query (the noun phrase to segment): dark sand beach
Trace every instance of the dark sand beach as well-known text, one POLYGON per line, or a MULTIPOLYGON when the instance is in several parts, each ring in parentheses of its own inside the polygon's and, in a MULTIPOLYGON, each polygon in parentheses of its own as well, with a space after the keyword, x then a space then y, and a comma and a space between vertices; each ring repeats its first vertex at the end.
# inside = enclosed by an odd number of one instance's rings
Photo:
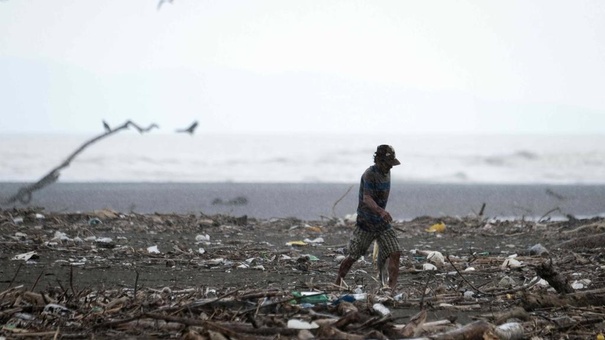
MULTIPOLYGON (((43 207, 46 211, 57 212, 90 211, 107 208, 124 212, 153 213, 188 213, 221 214, 259 218, 280 218, 291 217, 308 220, 315 220, 324 217, 343 217, 356 211, 358 183, 347 184, 343 183, 55 183, 36 193, 28 206, 43 207)), ((393 182, 388 208, 395 219, 408 220, 421 216, 466 216, 478 213, 485 202, 484 216, 503 218, 539 218, 546 215, 555 218, 565 218, 567 214, 579 217, 593 217, 605 214, 605 185, 568 185, 442 184, 393 182)), ((15 194, 22 184, 16 183, 0 183, 0 198, 15 194)))
POLYGON ((0 212, 0 324, 0 337, 87 339, 123 338, 198 339, 396 339, 400 338, 453 339, 448 332, 474 332, 487 339, 503 327, 517 327, 516 338, 551 339, 591 339, 604 331, 605 265, 602 254, 605 225, 601 217, 578 219, 563 214, 589 215, 598 209, 602 187, 488 186, 478 191, 467 186, 405 186, 407 190, 393 192, 393 209, 404 203, 407 209, 394 210, 400 220, 393 224, 404 252, 396 292, 383 292, 371 254, 356 263, 342 288, 332 285, 354 224, 339 217, 353 211, 354 193, 345 194, 351 185, 159 184, 57 184, 37 193, 32 203, 43 208, 3 208, 0 212), (298 292, 314 292, 322 296, 325 302, 292 302, 298 292), (318 328, 304 330, 287 327, 291 320, 313 321, 318 328), (430 251, 438 252, 447 258, 428 271, 430 251), (365 297, 348 305, 338 301, 361 291, 365 297), (524 218, 543 214, 558 206, 559 210, 539 221, 524 218), (504 215, 517 210, 524 212, 507 221, 493 217, 504 215), (539 244, 549 251, 545 254, 532 254, 529 249, 539 244), (444 232, 427 232, 432 225, 444 222, 444 232), (392 313, 382 316, 374 308, 379 302, 392 313), (567 292, 554 290, 560 277, 567 292), (476 214, 483 203, 487 203, 483 217, 476 214), (552 272, 539 271, 545 264, 552 272), (509 256, 520 262, 512 266, 509 256), (302 245, 289 245, 294 241, 303 241, 302 245), (15 259, 30 254, 32 259, 15 259), (403 329, 414 326, 412 333, 403 329))

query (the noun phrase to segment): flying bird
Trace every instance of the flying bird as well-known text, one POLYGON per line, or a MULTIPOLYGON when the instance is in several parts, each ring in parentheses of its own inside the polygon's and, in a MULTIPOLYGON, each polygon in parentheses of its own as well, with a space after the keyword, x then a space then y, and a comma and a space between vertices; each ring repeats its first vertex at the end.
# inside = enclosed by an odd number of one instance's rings
POLYGON ((103 120, 103 125, 105 129, 106 132, 110 132, 112 130, 108 123, 107 122, 103 120))
POLYGON ((158 128, 159 130, 159 126, 156 124, 155 123, 151 124, 149 127, 142 129, 141 128, 141 132, 148 132, 154 128, 158 128))
POLYGON ((193 134, 195 130, 198 125, 198 122, 196 121, 194 121, 188 128, 184 129, 177 129, 176 132, 179 133, 188 133, 192 135, 193 134))
POLYGON ((157 9, 158 11, 165 2, 172 3, 173 3, 173 0, 159 0, 158 7, 157 5, 157 9))

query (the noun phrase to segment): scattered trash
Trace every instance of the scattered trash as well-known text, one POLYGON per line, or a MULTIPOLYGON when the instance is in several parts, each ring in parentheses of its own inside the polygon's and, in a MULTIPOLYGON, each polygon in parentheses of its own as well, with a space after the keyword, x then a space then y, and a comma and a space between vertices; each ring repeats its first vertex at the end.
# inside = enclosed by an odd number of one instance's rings
POLYGON ((418 255, 424 256, 428 262, 433 264, 440 268, 441 268, 445 265, 445 261, 444 257, 441 252, 437 251, 418 250, 416 249, 417 250, 412 250, 412 253, 418 255))
POLYGON ((589 279, 582 279, 580 280, 574 280, 576 281, 572 282, 571 287, 576 290, 579 290, 587 288, 591 283, 592 281, 589 279))
POLYGON ((308 260, 313 261, 319 261, 319 258, 316 256, 309 254, 304 254, 306 255, 301 255, 307 258, 308 260))
POLYGON ((287 242, 286 245, 291 246, 306 246, 307 244, 306 242, 302 241, 289 241, 291 242, 287 242))
POLYGON ((520 323, 514 322, 509 323, 505 323, 498 326, 494 329, 495 334, 502 340, 516 340, 525 339, 525 333, 523 327, 520 323))
POLYGON ((541 244, 537 244, 530 247, 529 251, 530 255, 545 256, 549 255, 549 253, 547 249, 543 246, 541 244))
POLYGON ((88 224, 92 226, 98 225, 103 223, 102 222, 99 218, 91 218, 90 220, 89 218, 88 224))
MULTIPOLYGON (((319 226, 315 226, 305 225, 305 229, 308 231, 320 233, 323 232, 322 228, 319 226)), ((323 242, 323 238, 322 241, 320 242, 323 242)))
POLYGON ((38 254, 34 251, 33 251, 25 253, 16 255, 10 260, 19 260, 26 261, 26 262, 33 259, 37 259, 39 258, 38 254))
POLYGON ((515 286, 516 284, 516 283, 512 278, 508 276, 505 276, 501 278, 502 279, 498 282, 498 286, 502 288, 511 288, 515 286))
POLYGON ((354 294, 347 294, 340 297, 332 302, 333 305, 336 305, 343 301, 351 303, 357 301, 366 301, 368 296, 367 293, 356 293, 354 294))
POLYGON ((317 323, 313 322, 310 323, 306 321, 297 319, 289 319, 287 323, 287 328, 296 329, 315 329, 320 327, 317 323))
POLYGON ((442 233, 445 231, 446 227, 445 223, 441 222, 439 223, 433 224, 432 226, 425 230, 428 232, 433 233, 442 233))
POLYGON ((303 242, 310 244, 316 245, 315 244, 323 243, 324 241, 325 240, 321 237, 317 237, 319 238, 311 239, 305 238, 303 242))
POLYGON ((209 242, 210 240, 210 236, 207 234, 203 235, 199 234, 195 237, 196 242, 209 242))
POLYGON ((24 240, 28 238, 28 235, 24 233, 20 232, 17 232, 14 234, 15 238, 19 239, 24 240))
POLYGON ((445 262, 444 257, 440 252, 436 251, 431 251, 427 256, 427 260, 431 263, 441 268, 441 267, 445 266, 445 262))
POLYGON ((425 271, 436 271, 437 269, 438 268, 434 265, 429 263, 424 263, 422 266, 422 270, 425 271))
POLYGON ((373 304, 372 308, 381 315, 384 316, 390 315, 391 313, 391 311, 385 306, 381 303, 377 303, 373 304))
POLYGON ((517 268, 522 267, 522 263, 519 261, 513 258, 508 258, 502 263, 501 267, 502 269, 513 268, 517 268))
POLYGON ((94 239, 96 245, 102 248, 108 248, 110 249, 115 248, 115 245, 112 239, 108 237, 101 237, 103 238, 98 238, 94 239))
POLYGON ((71 240, 65 233, 58 231, 56 231, 52 240, 56 240, 65 241, 71 240))
POLYGON ((296 300, 300 303, 310 303, 315 304, 322 303, 326 303, 329 301, 328 297, 325 293, 321 292, 303 292, 293 291, 292 294, 294 297, 299 298, 296 300))
MULTIPOLYGON (((563 308, 528 304, 537 296, 539 304, 565 298, 535 273, 538 266, 551 260, 528 255, 526 243, 537 225, 529 219, 522 224, 529 231, 519 234, 519 223, 493 220, 491 230, 480 229, 482 221, 454 218, 444 220, 449 232, 455 230, 457 238, 449 240, 446 234, 428 235, 425 228, 436 220, 428 217, 410 221, 395 221, 394 226, 422 252, 403 254, 397 295, 392 296, 379 289, 380 281, 374 281, 376 267, 361 258, 338 290, 333 284, 338 262, 347 257, 345 234, 353 228, 352 224, 334 227, 335 220, 307 223, 290 219, 249 220, 247 225, 236 224, 231 216, 201 216, 169 214, 117 214, 113 217, 80 213, 47 213, 44 222, 35 217, 34 211, 12 210, 0 211, 0 244, 5 245, 3 275, 8 286, 1 292, 3 303, 12 308, 4 310, 6 323, 0 333, 0 340, 28 331, 53 336, 58 328, 76 335, 90 332, 91 336, 123 338, 181 332, 183 337, 199 335, 217 339, 238 337, 259 338, 259 331, 245 315, 252 315, 266 337, 319 338, 408 338, 413 336, 400 333, 404 327, 419 321, 410 315, 406 321, 388 317, 389 313, 399 316, 400 308, 419 309, 423 301, 450 314, 462 312, 490 327, 487 336, 509 339, 530 338, 534 333, 549 338, 565 338, 566 323, 581 320, 586 307, 576 308, 570 299, 563 308), (290 239, 311 246, 320 228, 326 246, 299 248, 283 245, 290 239), (194 316, 211 326, 220 325, 214 332, 184 325, 194 316), (526 319, 517 315, 495 321, 496 314, 512 312, 516 308, 526 309, 526 319), (423 273, 419 270, 438 270, 440 255, 448 253, 443 272, 423 273), (92 215, 104 223, 92 229, 87 223, 92 215), (16 229, 12 216, 24 216, 24 223, 16 229), (140 315, 138 306, 150 306, 152 312, 140 315), (147 248, 160 248, 164 251, 161 256, 151 254, 147 248), (19 271, 22 264, 8 260, 31 261, 19 271), (544 329, 545 317, 555 326, 544 329), (478 287, 471 290, 461 278, 478 287), (116 278, 115 272, 125 272, 129 274, 116 278), (121 323, 107 327, 114 319, 121 323), (39 284, 33 283, 41 272, 39 284), (37 256, 45 261, 32 262, 37 256), (294 223, 300 227, 288 231, 294 223), (101 277, 103 282, 90 282, 101 277)), ((597 280, 605 268, 605 263, 599 249, 590 248, 578 251, 551 246, 558 251, 551 254, 553 269, 570 278, 569 284, 575 291, 566 294, 581 296, 602 289, 604 280, 597 280)), ((470 322, 465 326, 445 320, 435 320, 443 313, 435 313, 418 323, 423 336, 430 338, 448 330, 462 331, 478 323, 470 322), (440 323, 439 330, 425 326, 440 323)), ((573 234, 560 234, 569 226, 550 223, 534 239, 549 245, 573 234)), ((582 336, 596 338, 603 330, 590 323, 582 324, 582 336)), ((601 220, 592 220, 593 224, 605 225, 601 220)), ((580 219, 574 226, 582 227, 580 219)))
POLYGON ((157 245, 153 245, 155 246, 151 246, 147 248, 147 252, 151 254, 160 254, 160 252, 157 245))
POLYGON ((22 224, 24 220, 23 217, 16 217, 14 218, 13 219, 13 223, 18 224, 22 224))
POLYGON ((71 310, 61 305, 57 304, 53 304, 51 303, 52 304, 47 304, 44 308, 43 313, 46 314, 52 314, 58 316, 67 316, 71 314, 72 312, 71 310))
POLYGON ((350 224, 355 223, 357 218, 357 214, 356 213, 354 214, 349 214, 345 215, 344 222, 350 224))

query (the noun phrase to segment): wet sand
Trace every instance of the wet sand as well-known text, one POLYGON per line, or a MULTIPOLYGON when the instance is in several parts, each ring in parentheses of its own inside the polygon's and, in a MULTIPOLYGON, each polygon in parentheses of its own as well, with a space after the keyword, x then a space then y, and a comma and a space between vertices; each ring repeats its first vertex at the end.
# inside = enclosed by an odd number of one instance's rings
MULTIPOLYGON (((244 215, 255 218, 290 217, 309 220, 315 220, 324 217, 343 217, 356 211, 358 183, 126 183, 55 183, 35 193, 29 206, 42 207, 51 212, 66 212, 89 211, 108 208, 124 212, 153 213, 189 213, 244 215)), ((401 183, 393 182, 388 209, 396 219, 409 220, 421 216, 466 216, 478 213, 485 202, 484 215, 488 217, 511 218, 539 218, 546 215, 552 218, 566 219, 566 214, 584 218, 605 215, 605 185, 517 185, 401 183)), ((22 184, 16 183, 0 183, 0 198, 15 194, 22 184)))

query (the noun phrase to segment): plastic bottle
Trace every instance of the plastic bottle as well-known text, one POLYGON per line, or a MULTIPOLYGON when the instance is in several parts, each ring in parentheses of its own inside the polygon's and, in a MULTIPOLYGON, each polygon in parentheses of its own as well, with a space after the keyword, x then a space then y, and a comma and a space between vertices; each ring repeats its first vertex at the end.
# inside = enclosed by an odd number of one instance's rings
POLYGON ((373 305, 373 309, 377 312, 383 316, 386 316, 391 314, 390 310, 387 307, 380 303, 376 303, 373 305))
POLYGON ((524 330, 521 324, 514 322, 510 322, 512 323, 507 323, 500 325, 495 328, 495 332, 501 340, 520 340, 525 338, 524 334, 524 330))

